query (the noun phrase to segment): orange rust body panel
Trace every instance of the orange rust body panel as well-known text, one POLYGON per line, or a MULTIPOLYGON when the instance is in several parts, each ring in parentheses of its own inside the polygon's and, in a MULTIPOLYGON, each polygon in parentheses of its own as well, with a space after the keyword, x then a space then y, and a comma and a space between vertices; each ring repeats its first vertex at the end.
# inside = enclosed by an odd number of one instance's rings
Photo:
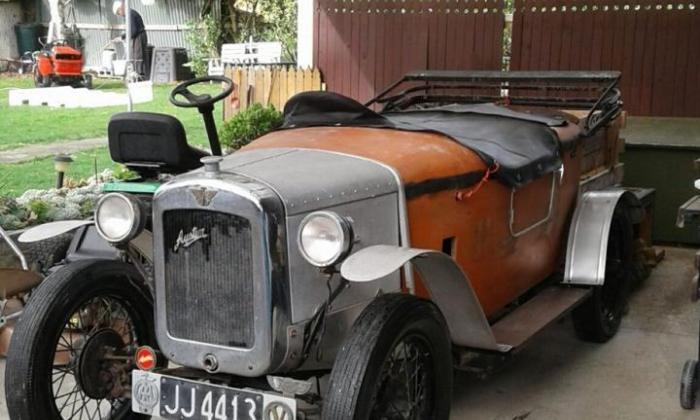
MULTIPOLYGON (((547 175, 524 186, 514 193, 514 231, 521 230, 546 217, 548 212, 552 177, 556 175, 553 216, 548 222, 517 238, 511 235, 509 225, 510 221, 511 189, 493 179, 478 188, 461 192, 474 192, 469 198, 457 199, 458 190, 448 190, 416 196, 407 202, 411 247, 441 250, 444 239, 454 238, 453 256, 468 276, 487 316, 492 316, 526 291, 539 283, 558 268, 568 227, 579 185, 580 165, 573 152, 568 152, 563 158, 565 166, 564 176, 560 186, 558 174, 547 175)), ((475 172, 485 173, 487 167, 477 154, 446 137, 438 134, 382 129, 339 127, 320 127, 278 131, 262 136, 243 150, 286 147, 325 150, 364 157, 384 163, 396 169, 406 185, 475 172)), ((575 125, 557 132, 561 138, 573 137, 579 132, 575 125)), ((428 297, 427 291, 418 278, 416 291, 420 296, 428 297)))

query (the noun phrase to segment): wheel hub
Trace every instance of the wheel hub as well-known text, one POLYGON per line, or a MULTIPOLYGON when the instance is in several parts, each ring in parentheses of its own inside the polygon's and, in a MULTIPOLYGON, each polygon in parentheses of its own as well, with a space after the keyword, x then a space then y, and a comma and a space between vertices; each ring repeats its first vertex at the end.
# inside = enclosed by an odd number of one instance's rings
POLYGON ((123 349, 125 345, 121 336, 114 329, 106 328, 98 331, 90 335, 87 339, 78 356, 76 367, 76 377, 83 392, 92 399, 102 399, 108 397, 111 393, 112 389, 117 385, 118 381, 115 377, 113 368, 114 362, 106 359, 107 355, 114 355, 116 351, 123 349))

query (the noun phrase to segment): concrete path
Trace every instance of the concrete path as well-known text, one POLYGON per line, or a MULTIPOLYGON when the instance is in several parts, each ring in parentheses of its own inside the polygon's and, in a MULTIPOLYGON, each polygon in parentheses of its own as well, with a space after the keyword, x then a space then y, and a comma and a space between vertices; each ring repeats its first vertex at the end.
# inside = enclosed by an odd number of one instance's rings
MULTIPOLYGON (((684 411, 679 407, 678 396, 681 369, 685 359, 696 357, 698 341, 698 305, 690 301, 692 266, 695 250, 667 248, 667 257, 635 294, 620 333, 607 344, 583 343, 575 338, 569 318, 550 328, 538 337, 501 372, 487 379, 479 380, 462 373, 456 373, 451 420, 675 420, 700 418, 700 407, 695 411, 684 411)), ((2 385, 4 361, 0 361, 0 420, 8 420, 2 385)))
POLYGON ((666 258, 633 296, 630 303, 630 312, 623 320, 621 331, 610 342, 603 344, 583 343, 576 338, 569 317, 536 337, 502 372, 481 381, 464 374, 456 374, 452 419, 515 420, 663 420, 700 418, 700 406, 694 413, 680 409, 678 398, 681 370, 686 358, 697 358, 698 338, 698 304, 692 304, 690 297, 694 250, 674 248, 668 248, 666 258))
POLYGON ((0 151, 0 164, 9 163, 18 163, 44 157, 57 155, 62 153, 69 154, 85 150, 93 149, 99 147, 107 145, 107 138, 93 138, 89 139, 61 142, 56 142, 48 144, 43 144, 31 145, 15 149, 0 151))

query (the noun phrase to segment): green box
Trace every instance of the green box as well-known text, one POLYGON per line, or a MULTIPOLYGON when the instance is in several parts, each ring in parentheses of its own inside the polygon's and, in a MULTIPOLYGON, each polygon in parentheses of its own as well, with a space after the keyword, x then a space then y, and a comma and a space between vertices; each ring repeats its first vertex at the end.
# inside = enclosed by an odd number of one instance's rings
POLYGON ((694 161, 700 158, 700 119, 630 117, 622 135, 626 140, 626 151, 621 157, 625 165, 624 186, 652 188, 656 189, 656 199, 653 230, 653 241, 679 244, 700 245, 700 225, 690 224, 683 229, 676 227, 677 209, 690 198, 700 193, 694 187, 694 183, 700 176, 695 167, 694 161))

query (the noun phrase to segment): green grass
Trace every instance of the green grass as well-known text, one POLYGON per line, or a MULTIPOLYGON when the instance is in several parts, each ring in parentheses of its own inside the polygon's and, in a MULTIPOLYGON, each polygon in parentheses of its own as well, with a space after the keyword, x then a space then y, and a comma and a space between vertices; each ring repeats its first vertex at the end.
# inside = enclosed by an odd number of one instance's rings
MULTIPOLYGON (((8 103, 9 88, 26 88, 33 87, 32 79, 28 77, 15 77, 1 76, 0 82, 0 151, 32 144, 53 143, 53 142, 101 137, 106 137, 107 124, 112 114, 125 111, 125 107, 108 107, 88 109, 83 108, 73 109, 22 106, 10 107, 8 103)), ((176 107, 170 104, 168 97, 174 85, 156 85, 154 89, 154 100, 149 103, 134 105, 134 111, 156 112, 169 114, 178 118, 183 124, 191 144, 202 146, 208 144, 201 117, 195 108, 185 109, 176 107)), ((120 82, 95 79, 95 88, 117 92, 127 92, 120 82)), ((207 85, 200 88, 198 92, 214 93, 220 88, 215 85, 207 85)), ((221 101, 214 114, 220 117, 221 101)))
MULTIPOLYGON (((107 136, 107 124, 112 114, 125 111, 124 107, 110 107, 90 109, 59 109, 44 107, 9 107, 8 102, 9 93, 7 88, 14 87, 24 88, 33 86, 31 78, 0 76, 0 151, 32 144, 42 144, 107 136)), ((18 196, 28 189, 45 189, 54 187, 56 177, 53 167, 53 156, 16 164, 0 164, 0 196, 18 196)), ((183 123, 187 134, 189 144, 208 149, 208 141, 201 116, 195 108, 183 109, 171 105, 168 98, 174 85, 154 86, 154 101, 144 104, 135 104, 134 111, 158 112, 173 115, 183 123)), ((106 148, 99 149, 73 154, 74 162, 67 176, 74 179, 82 179, 94 175, 96 158, 98 172, 115 167, 106 148)), ((126 92, 119 82, 95 80, 96 88, 120 92, 126 92)), ((199 93, 216 93, 220 87, 214 85, 206 85, 192 91, 199 93)), ((220 123, 221 101, 214 113, 220 123)))
MULTIPOLYGON (((0 195, 15 197, 19 196, 27 190, 32 189, 47 189, 55 187, 56 179, 56 174, 53 167, 53 156, 16 164, 6 164, 0 165, 0 195)), ((76 180, 88 178, 95 174, 95 162, 98 173, 106 169, 114 169, 117 165, 112 162, 106 147, 78 153, 73 155, 74 162, 66 176, 76 180)))

